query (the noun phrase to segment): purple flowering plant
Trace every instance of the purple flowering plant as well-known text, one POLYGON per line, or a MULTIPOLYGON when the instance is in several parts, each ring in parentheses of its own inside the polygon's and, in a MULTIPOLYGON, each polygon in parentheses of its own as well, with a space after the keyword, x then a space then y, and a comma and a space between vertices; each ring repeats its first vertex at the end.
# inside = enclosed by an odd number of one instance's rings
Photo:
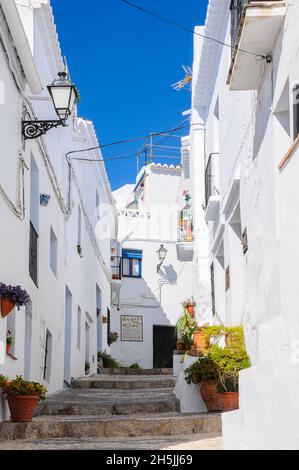
POLYGON ((3 283, 0 283, 0 299, 7 298, 8 298, 15 304, 19 311, 20 307, 24 306, 30 302, 30 297, 26 291, 21 288, 21 286, 15 286, 7 285, 3 283))

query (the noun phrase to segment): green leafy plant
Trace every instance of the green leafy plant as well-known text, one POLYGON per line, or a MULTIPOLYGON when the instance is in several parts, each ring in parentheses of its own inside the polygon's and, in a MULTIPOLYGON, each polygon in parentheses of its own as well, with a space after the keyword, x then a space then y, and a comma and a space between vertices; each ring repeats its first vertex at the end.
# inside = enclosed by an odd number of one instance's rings
POLYGON ((128 368, 133 369, 142 369, 140 365, 136 362, 137 363, 134 363, 128 368))
POLYGON ((9 329, 6 334, 6 343, 7 345, 12 346, 13 344, 13 340, 12 333, 9 329))
POLYGON ((9 380, 6 376, 0 375, 0 387, 6 397, 11 396, 38 396, 40 400, 45 400, 46 398, 47 389, 41 384, 36 382, 25 381, 21 375, 16 376, 15 380, 9 380))
POLYGON ((110 354, 105 351, 101 352, 98 352, 98 360, 102 359, 104 368, 121 368, 121 366, 110 354))
POLYGON ((191 317, 188 313, 186 309, 184 309, 184 312, 177 322, 176 326, 176 330, 177 332, 180 336, 187 335, 192 336, 196 330, 197 326, 196 321, 193 319, 191 317))
POLYGON ((207 355, 207 358, 213 361, 215 365, 218 374, 221 387, 220 388, 225 391, 238 391, 239 371, 251 367, 250 359, 245 349, 241 346, 229 347, 221 348, 217 345, 213 345, 207 355))
POLYGON ((200 357, 197 361, 193 363, 190 367, 185 370, 185 379, 188 384, 199 384, 206 380, 214 380, 218 379, 218 375, 216 366, 213 360, 206 357, 200 357))
POLYGON ((226 341, 230 347, 234 347, 238 348, 241 347, 245 348, 245 342, 244 331, 243 326, 234 326, 232 327, 224 327, 223 330, 226 336, 226 341))

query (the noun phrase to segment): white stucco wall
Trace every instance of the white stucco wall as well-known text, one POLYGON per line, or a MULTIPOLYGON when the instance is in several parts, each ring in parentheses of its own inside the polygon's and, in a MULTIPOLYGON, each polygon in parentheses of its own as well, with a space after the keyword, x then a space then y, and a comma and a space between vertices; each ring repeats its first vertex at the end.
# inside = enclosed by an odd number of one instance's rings
MULTIPOLYGON (((54 129, 39 140, 21 142, 22 106, 27 99, 39 119, 54 118, 52 102, 33 98, 29 89, 22 95, 15 85, 12 72, 1 46, 0 48, 0 81, 4 83, 5 101, 0 104, 0 116, 1 162, 0 185, 4 192, 0 196, 0 281, 7 284, 20 285, 28 291, 32 301, 32 324, 31 345, 28 336, 29 329, 25 327, 25 307, 15 314, 15 334, 14 359, 9 356, 4 357, 5 363, 0 365, 0 372, 12 377, 18 374, 27 374, 26 378, 44 383, 50 392, 62 389, 64 384, 65 341, 67 337, 70 367, 67 380, 85 374, 85 360, 91 363, 91 372, 96 372, 98 342, 103 349, 107 348, 106 325, 102 325, 101 316, 97 319, 97 308, 101 308, 101 315, 105 313, 111 304, 110 274, 110 239, 115 237, 115 209, 104 165, 72 163, 71 200, 68 206, 69 182, 68 166, 65 156, 68 151, 96 146, 98 141, 92 123, 78 119, 75 115, 69 119, 69 127, 54 129), (39 246, 38 277, 38 288, 29 276, 30 175, 30 170, 33 158, 38 169, 39 185, 37 197, 39 246), (18 170, 18 161, 20 153, 24 159, 24 186, 25 208, 24 220, 20 220, 12 210, 11 204, 3 198, 4 193, 14 205, 18 194, 18 180, 21 176, 18 170), (45 350, 45 336, 48 329, 52 336, 51 369, 46 381, 43 377, 45 350), (51 227, 57 238, 57 275, 53 273, 50 266, 50 231, 51 227), (66 287, 72 295, 72 308, 68 337, 65 328, 66 306, 66 287), (82 257, 77 253, 78 205, 81 209, 81 235, 82 257), (47 207, 39 206, 39 193, 49 194, 51 198, 47 207), (85 325, 86 321, 90 328, 89 354, 86 358, 85 325), (97 304, 96 295, 97 285, 101 292, 101 305, 97 304), (99 219, 96 210, 96 191, 100 202, 99 219), (29 355, 31 359, 30 372, 25 365, 25 358, 29 355), (77 325, 78 305, 81 309, 81 325, 77 325), (80 348, 77 343, 78 327, 81 331, 80 348)), ((41 8, 32 8, 26 12, 26 32, 31 24, 35 26, 29 43, 36 45, 33 49, 36 66, 44 87, 52 82, 56 75, 62 62, 51 11, 46 2, 40 2, 46 4, 41 8), (52 31, 49 36, 49 25, 52 31)), ((5 344, 6 332, 13 316, 3 319, 0 315, 0 340, 5 344)), ((3 399, 0 405, 0 420, 8 416, 3 399)), ((101 158, 97 151, 85 155, 94 158, 101 158)), ((48 96, 45 89, 42 96, 48 96)), ((23 189, 21 185, 20 191, 21 199, 23 189)))
MULTIPOLYGON (((136 361, 144 368, 153 368, 153 325, 165 325, 174 326, 183 310, 181 303, 193 295, 192 284, 193 265, 191 260, 186 260, 178 254, 177 236, 178 232, 178 211, 183 208, 185 204, 182 191, 189 188, 189 182, 184 179, 180 168, 157 165, 150 165, 144 169, 147 175, 144 184, 144 198, 141 194, 139 201, 142 208, 146 208, 146 211, 141 211, 137 217, 123 215, 124 201, 131 200, 131 197, 124 197, 124 190, 119 190, 114 193, 117 207, 119 211, 118 222, 119 231, 118 236, 121 247, 142 250, 143 254, 141 279, 122 278, 119 305, 114 306, 112 310, 111 330, 119 332, 119 340, 111 346, 112 355, 123 365, 130 365, 136 361), (139 315, 143 317, 144 342, 120 342, 120 315, 139 315), (167 257, 159 273, 157 273, 158 257, 156 253, 162 243, 168 251, 167 257)), ((131 193, 132 187, 128 186, 127 191, 131 193)))
MULTIPOLYGON (((292 83, 298 80, 298 31, 299 5, 295 2, 288 2, 286 17, 273 51, 273 63, 265 67, 261 87, 258 91, 230 91, 226 83, 230 61, 230 49, 210 45, 205 41, 197 62, 193 98, 193 114, 197 110, 203 118, 206 128, 206 156, 215 150, 215 131, 214 112, 217 101, 219 105, 219 163, 220 197, 219 210, 209 224, 210 262, 214 261, 215 275, 215 299, 217 316, 225 323, 234 324, 242 322, 245 326, 247 347, 253 366, 240 374, 240 411, 223 414, 224 449, 298 449, 298 408, 296 400, 298 385, 298 323, 296 289, 298 258, 296 250, 296 241, 298 237, 298 202, 296 181, 298 154, 297 148, 283 171, 278 171, 278 165, 292 144, 292 136, 286 132, 287 112, 292 83), (248 252, 243 256, 241 241, 234 230, 236 221, 248 235, 248 252), (231 288, 224 292, 224 270, 230 265, 231 288), (210 58, 210 66, 208 71, 203 58, 208 54, 210 58), (217 252, 221 254, 223 267, 217 258, 217 252), (240 218, 235 210, 240 203, 240 218)), ((230 39, 230 19, 228 2, 211 0, 206 25, 206 35, 218 38, 227 44, 230 39)))

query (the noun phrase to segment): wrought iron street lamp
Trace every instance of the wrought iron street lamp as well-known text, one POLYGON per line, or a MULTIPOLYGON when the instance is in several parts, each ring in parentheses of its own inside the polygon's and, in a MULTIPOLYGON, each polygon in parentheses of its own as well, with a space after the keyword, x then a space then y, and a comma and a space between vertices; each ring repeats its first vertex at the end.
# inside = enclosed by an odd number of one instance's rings
POLYGON ((78 91, 73 83, 69 79, 67 72, 62 72, 58 74, 58 79, 54 80, 52 84, 47 87, 56 112, 60 120, 45 120, 41 121, 37 120, 31 121, 23 121, 22 126, 22 131, 25 139, 35 139, 43 135, 51 129, 55 128, 61 125, 66 127, 66 122, 69 117, 70 116, 79 97, 78 91))
POLYGON ((166 258, 168 251, 164 246, 165 245, 161 245, 159 249, 160 250, 157 250, 158 257, 160 262, 157 266, 157 271, 159 274, 160 269, 166 258))

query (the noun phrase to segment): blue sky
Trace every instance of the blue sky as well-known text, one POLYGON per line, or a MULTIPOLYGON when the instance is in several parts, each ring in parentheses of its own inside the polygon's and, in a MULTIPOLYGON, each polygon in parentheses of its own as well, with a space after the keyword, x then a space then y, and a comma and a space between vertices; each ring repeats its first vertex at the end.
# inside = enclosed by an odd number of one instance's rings
MULTIPOLYGON (((182 78, 184 74, 181 65, 192 65, 193 53, 193 35, 177 29, 152 17, 139 12, 127 6, 119 0, 51 0, 63 54, 67 57, 68 63, 73 79, 80 90, 81 100, 78 113, 85 118, 93 120, 100 140, 102 144, 169 129, 183 122, 182 112, 190 107, 190 93, 185 91, 178 93, 171 88, 171 84, 182 78)), ((132 0, 143 7, 150 9, 190 28, 204 23, 208 0, 132 0)), ((106 166, 112 188, 115 189, 124 184, 134 182, 136 175, 136 158, 107 162, 106 166)), ((119 146, 103 151, 104 158, 121 156, 127 153, 134 153, 144 142, 119 146)))

